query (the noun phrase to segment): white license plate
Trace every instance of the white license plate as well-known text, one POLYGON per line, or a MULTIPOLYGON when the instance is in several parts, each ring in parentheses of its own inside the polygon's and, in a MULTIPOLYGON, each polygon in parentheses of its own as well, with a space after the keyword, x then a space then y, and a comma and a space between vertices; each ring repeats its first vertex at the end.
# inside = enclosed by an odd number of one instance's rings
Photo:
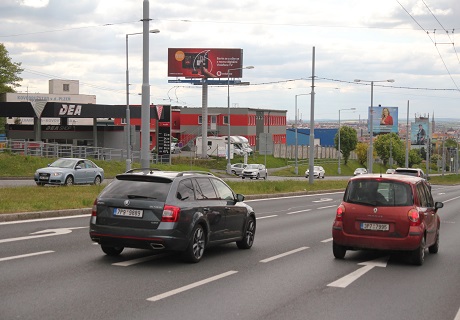
POLYGON ((143 210, 129 209, 118 208, 114 208, 113 215, 116 216, 124 216, 131 217, 142 218, 143 216, 143 210))
POLYGON ((39 179, 42 180, 48 180, 48 177, 46 176, 40 176, 39 179))
POLYGON ((361 230, 365 230, 382 231, 389 231, 389 224, 370 223, 361 223, 361 230))

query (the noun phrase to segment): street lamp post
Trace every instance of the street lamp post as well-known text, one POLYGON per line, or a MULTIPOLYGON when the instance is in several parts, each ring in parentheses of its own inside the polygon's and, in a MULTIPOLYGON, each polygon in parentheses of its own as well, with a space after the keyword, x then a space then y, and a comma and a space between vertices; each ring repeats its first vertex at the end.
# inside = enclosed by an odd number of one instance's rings
POLYGON ((245 66, 247 67, 236 68, 232 68, 227 70, 227 77, 228 75, 227 84, 227 109, 228 113, 227 118, 228 116, 227 123, 228 127, 227 146, 227 174, 231 174, 231 166, 230 151, 231 153, 230 144, 231 146, 230 139, 231 132, 230 123, 230 73, 231 71, 247 69, 252 69, 255 67, 253 66, 245 66))
MULTIPOLYGON (((134 33, 126 34, 126 115, 127 137, 127 150, 126 167, 126 171, 130 170, 131 168, 132 155, 131 152, 131 135, 130 116, 129 93, 129 84, 128 49, 128 36, 142 34, 142 32, 137 32, 139 33, 134 33)), ((158 33, 161 32, 157 29, 154 29, 149 31, 151 33, 158 33)))
POLYGON ((348 108, 346 109, 339 109, 339 119, 338 138, 338 173, 340 176, 341 172, 341 135, 340 131, 341 127, 341 115, 340 117, 341 111, 350 110, 356 110, 356 108, 348 108))
POLYGON ((307 93, 309 94, 301 94, 295 95, 295 175, 298 175, 298 116, 297 101, 297 97, 300 96, 305 95, 309 95, 312 93, 307 93))
POLYGON ((382 80, 373 81, 375 80, 368 81, 370 80, 364 80, 356 79, 353 81, 358 82, 370 82, 371 86, 371 99, 370 112, 369 119, 370 141, 369 146, 368 167, 368 173, 372 173, 373 171, 373 91, 374 83, 377 82, 394 82, 394 79, 382 80))

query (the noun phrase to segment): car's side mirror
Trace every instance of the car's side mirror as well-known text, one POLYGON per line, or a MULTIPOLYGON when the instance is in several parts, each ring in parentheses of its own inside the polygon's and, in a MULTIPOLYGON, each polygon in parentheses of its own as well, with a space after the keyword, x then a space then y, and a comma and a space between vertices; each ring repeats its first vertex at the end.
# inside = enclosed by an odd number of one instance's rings
POLYGON ((240 194, 237 194, 236 197, 236 201, 239 202, 243 202, 245 198, 244 195, 240 194))
POLYGON ((435 202, 435 209, 439 209, 444 207, 442 206, 445 205, 441 202, 435 202))
POLYGON ((83 168, 79 165, 78 165, 74 168, 77 169, 81 169, 83 168))

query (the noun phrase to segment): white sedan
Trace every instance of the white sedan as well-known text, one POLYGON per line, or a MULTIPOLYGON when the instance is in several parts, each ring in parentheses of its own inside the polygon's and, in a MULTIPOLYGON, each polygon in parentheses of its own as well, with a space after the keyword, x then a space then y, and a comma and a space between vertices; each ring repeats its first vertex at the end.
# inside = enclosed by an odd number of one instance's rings
MULTIPOLYGON (((325 171, 323 167, 321 166, 314 166, 314 170, 313 174, 314 178, 323 178, 324 180, 325 175, 325 171)), ((307 169, 305 173, 305 177, 308 178, 309 178, 309 169, 307 169)))
POLYGON ((242 171, 242 179, 249 178, 254 179, 254 178, 258 179, 261 178, 267 179, 268 175, 268 171, 264 165, 260 164, 248 164, 246 168, 242 171))

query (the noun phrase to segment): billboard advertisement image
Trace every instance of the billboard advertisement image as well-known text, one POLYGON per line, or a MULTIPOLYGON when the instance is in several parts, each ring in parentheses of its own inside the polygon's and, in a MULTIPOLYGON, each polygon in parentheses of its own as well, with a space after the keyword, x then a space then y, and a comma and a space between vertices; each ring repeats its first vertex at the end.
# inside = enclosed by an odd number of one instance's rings
POLYGON ((427 122, 414 122, 412 123, 411 124, 411 145, 418 146, 422 146, 426 145, 429 138, 429 127, 428 129, 429 123, 427 122))
MULTIPOLYGON (((398 133, 398 107, 384 107, 380 106, 376 107, 372 107, 373 111, 373 134, 391 133, 390 132, 398 133)), ((370 116, 371 109, 369 106, 369 120, 370 116)))
MULTIPOLYGON (((204 78, 227 78, 229 74, 229 69, 233 69, 242 68, 242 49, 214 49, 192 48, 168 48, 168 77, 204 78)), ((230 70, 230 78, 242 78, 242 69, 239 70, 230 70)))

